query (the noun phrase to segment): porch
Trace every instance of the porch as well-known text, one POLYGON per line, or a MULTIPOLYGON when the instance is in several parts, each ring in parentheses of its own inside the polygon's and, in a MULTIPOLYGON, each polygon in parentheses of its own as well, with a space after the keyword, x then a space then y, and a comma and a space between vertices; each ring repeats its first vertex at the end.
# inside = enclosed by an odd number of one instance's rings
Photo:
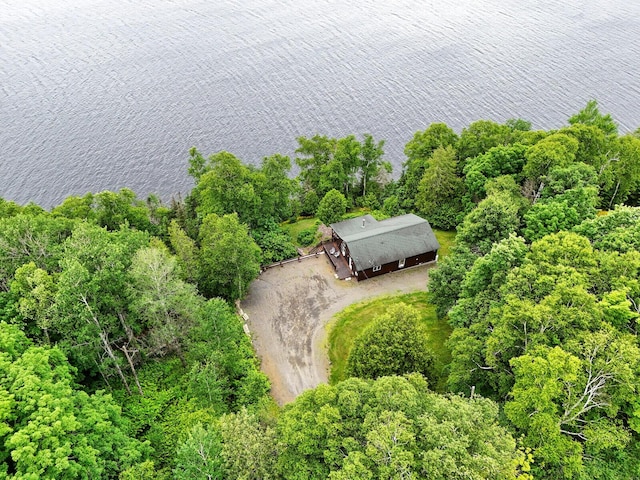
POLYGON ((327 257, 333 266, 339 279, 343 280, 352 277, 352 273, 349 268, 347 260, 340 252, 338 242, 330 241, 322 245, 327 257))

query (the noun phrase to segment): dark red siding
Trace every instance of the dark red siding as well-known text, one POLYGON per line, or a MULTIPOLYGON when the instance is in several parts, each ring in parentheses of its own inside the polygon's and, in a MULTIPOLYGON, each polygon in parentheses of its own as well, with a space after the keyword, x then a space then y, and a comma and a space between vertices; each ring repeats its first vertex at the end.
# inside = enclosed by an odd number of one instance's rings
POLYGON ((356 278, 360 281, 369 278, 377 276, 399 270, 402 270, 414 266, 430 262, 435 261, 437 256, 437 251, 432 251, 408 258, 405 259, 405 264, 403 268, 399 268, 399 261, 395 261, 387 264, 382 265, 379 271, 374 272, 372 268, 357 272, 356 278))

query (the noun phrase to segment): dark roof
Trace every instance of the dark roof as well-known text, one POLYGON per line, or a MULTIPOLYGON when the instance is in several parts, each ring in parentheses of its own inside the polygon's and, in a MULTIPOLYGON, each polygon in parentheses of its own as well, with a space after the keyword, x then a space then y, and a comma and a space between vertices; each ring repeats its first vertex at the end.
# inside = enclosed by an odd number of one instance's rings
POLYGON ((413 256, 437 250, 440 246, 428 222, 414 214, 408 214, 380 221, 376 221, 371 215, 354 218, 331 225, 335 233, 348 244, 349 251, 358 271, 396 261, 413 256))

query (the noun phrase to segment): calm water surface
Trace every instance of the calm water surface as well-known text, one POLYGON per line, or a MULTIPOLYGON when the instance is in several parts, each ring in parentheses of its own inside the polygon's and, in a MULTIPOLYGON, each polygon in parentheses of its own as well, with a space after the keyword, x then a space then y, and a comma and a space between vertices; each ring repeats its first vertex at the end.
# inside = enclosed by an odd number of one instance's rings
POLYGON ((186 174, 188 148, 194 145, 207 154, 226 149, 250 164, 276 152, 293 155, 297 136, 319 133, 333 136, 369 132, 386 142, 386 155, 398 175, 403 161, 403 148, 414 132, 442 120, 458 131, 474 120, 487 118, 501 122, 517 116, 531 121, 535 128, 557 128, 590 99, 597 98, 603 111, 610 112, 625 132, 640 127, 640 2, 625 0, 347 0, 207 0, 0 0, 0 196, 23 203, 31 200, 51 208, 68 195, 129 187, 142 196, 155 191, 167 199, 174 193, 187 193, 193 184, 186 174))

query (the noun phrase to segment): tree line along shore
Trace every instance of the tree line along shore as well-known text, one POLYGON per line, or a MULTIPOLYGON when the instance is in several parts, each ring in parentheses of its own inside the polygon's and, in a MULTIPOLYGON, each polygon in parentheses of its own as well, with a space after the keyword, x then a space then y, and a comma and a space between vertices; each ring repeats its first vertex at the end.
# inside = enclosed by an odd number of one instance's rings
POLYGON ((640 310, 640 130, 621 135, 614 120, 591 101, 556 131, 533 130, 527 120, 475 121, 458 134, 444 123, 434 123, 408 140, 402 172, 396 181, 384 156, 384 142, 367 134, 336 139, 321 135, 299 138, 295 161, 300 174, 291 178, 292 159, 276 153, 252 167, 226 151, 206 156, 191 148, 186 167, 196 184, 186 197, 163 204, 156 195, 142 199, 129 189, 72 196, 50 210, 0 199, 0 475, 6 478, 233 479, 515 478, 523 479, 630 479, 640 477, 640 356, 637 327, 640 310), (416 212, 438 230, 455 232, 455 241, 424 287, 438 320, 447 324, 447 364, 440 366, 414 306, 388 300, 356 336, 338 380, 306 392, 292 403, 279 408, 268 395, 270 387, 234 308, 264 265, 290 258, 319 240, 318 226, 367 213, 378 219, 416 212))

